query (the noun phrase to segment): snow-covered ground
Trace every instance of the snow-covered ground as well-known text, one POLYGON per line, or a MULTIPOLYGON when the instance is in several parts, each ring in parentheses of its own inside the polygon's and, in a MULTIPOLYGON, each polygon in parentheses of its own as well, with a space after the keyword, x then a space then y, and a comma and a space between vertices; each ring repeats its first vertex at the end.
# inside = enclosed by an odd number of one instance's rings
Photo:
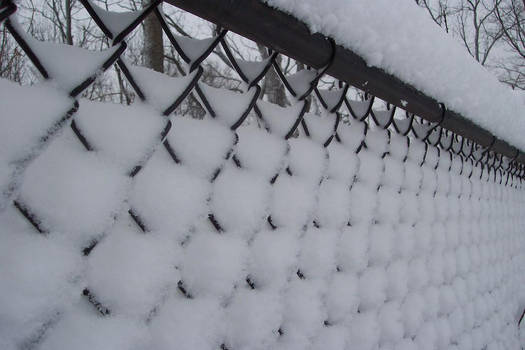
POLYGON ((474 60, 463 47, 434 23, 425 12, 412 1, 368 0, 260 0, 270 5, 292 15, 307 24, 312 32, 318 32, 331 37, 339 44, 355 52, 365 59, 368 65, 381 68, 439 101, 445 104, 447 108, 455 111, 490 131, 498 137, 523 150, 525 149, 525 102, 508 87, 500 83, 493 75, 474 60))

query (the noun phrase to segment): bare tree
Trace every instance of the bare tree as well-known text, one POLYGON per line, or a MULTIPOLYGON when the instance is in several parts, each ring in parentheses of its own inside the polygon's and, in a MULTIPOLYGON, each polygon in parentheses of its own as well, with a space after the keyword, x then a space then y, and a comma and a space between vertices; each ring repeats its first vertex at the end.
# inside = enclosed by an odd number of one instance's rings
POLYGON ((426 9, 428 13, 434 22, 438 24, 440 27, 444 28, 447 33, 450 32, 449 22, 449 18, 455 15, 458 10, 453 7, 449 6, 449 2, 446 0, 437 1, 427 0, 415 0, 418 5, 426 9))
POLYGON ((468 53, 481 64, 494 72, 502 82, 514 88, 525 89, 525 36, 524 32, 525 24, 525 0, 415 0, 418 5, 426 9, 433 21, 455 37, 464 45, 468 53))
POLYGON ((489 63, 489 58, 495 46, 502 37, 503 33, 501 29, 497 24, 495 20, 495 15, 499 0, 416 0, 416 3, 425 8, 435 23, 442 27, 446 32, 450 33, 459 38, 471 56, 482 65, 489 63))
POLYGON ((505 65, 500 66, 503 72, 502 77, 502 81, 514 88, 525 90, 525 0, 506 0, 508 1, 499 0, 496 9, 496 18, 503 34, 503 39, 511 56, 507 61, 505 65))
POLYGON ((8 79, 19 83, 23 83, 26 72, 25 65, 26 67, 26 61, 24 56, 13 40, 9 36, 5 27, 2 27, 0 31, 0 77, 8 79))

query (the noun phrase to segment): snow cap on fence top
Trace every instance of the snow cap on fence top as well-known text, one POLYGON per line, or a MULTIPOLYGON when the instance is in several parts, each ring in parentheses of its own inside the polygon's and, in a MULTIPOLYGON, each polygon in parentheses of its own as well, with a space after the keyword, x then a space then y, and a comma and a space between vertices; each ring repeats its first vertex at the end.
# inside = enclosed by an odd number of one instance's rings
POLYGON ((378 67, 420 90, 424 93, 445 104, 448 109, 456 111, 493 134, 525 151, 525 105, 523 98, 499 82, 496 77, 470 57, 463 47, 428 18, 427 14, 412 1, 369 0, 260 0, 271 6, 290 14, 305 23, 312 32, 319 32, 334 39, 336 43, 353 51, 361 56, 369 66, 378 67))

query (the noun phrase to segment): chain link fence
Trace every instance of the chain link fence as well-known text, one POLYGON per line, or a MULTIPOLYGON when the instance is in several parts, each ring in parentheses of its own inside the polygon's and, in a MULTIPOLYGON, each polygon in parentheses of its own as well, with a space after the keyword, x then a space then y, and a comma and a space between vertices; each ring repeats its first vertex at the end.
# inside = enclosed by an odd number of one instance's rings
POLYGON ((323 69, 308 68, 287 75, 276 62, 280 53, 268 49, 268 58, 253 63, 236 58, 228 44, 226 28, 207 39, 192 39, 174 35, 154 0, 146 9, 123 14, 105 11, 88 0, 80 1, 113 46, 99 53, 37 41, 22 30, 15 20, 16 5, 3 1, 0 19, 44 79, 33 88, 2 83, 4 139, 1 211, 3 269, 0 302, 0 338, 4 348, 76 348, 287 349, 462 348, 519 348, 518 322, 525 303, 524 273, 525 259, 523 165, 492 150, 387 103, 383 109, 375 97, 337 80, 329 90, 321 83, 336 51, 331 40, 332 56, 323 69), (185 63, 176 78, 130 64, 124 57, 126 39, 147 16, 155 16, 171 44, 185 63), (118 65, 140 101, 129 107, 78 100, 81 93, 112 65, 118 65), (243 83, 242 93, 214 88, 202 82, 202 62, 220 48, 243 83), (271 69, 277 73, 292 100, 291 106, 279 106, 263 100, 261 83, 271 69), (202 120, 183 117, 175 112, 187 98, 195 98, 207 114, 202 120))

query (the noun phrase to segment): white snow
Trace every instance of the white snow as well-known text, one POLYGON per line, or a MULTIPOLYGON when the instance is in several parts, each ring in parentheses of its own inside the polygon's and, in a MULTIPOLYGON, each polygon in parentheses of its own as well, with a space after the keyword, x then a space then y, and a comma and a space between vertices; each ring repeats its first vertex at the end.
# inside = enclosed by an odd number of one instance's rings
POLYGON ((277 331, 282 322, 283 317, 282 310, 283 305, 279 294, 272 291, 267 292, 263 291, 253 291, 241 289, 232 302, 227 308, 225 321, 226 325, 226 343, 233 348, 246 350, 251 349, 268 349, 277 341, 278 335, 277 331))
POLYGON ((323 144, 328 141, 331 136, 334 135, 336 119, 336 114, 331 114, 325 113, 321 116, 311 113, 306 113, 303 119, 307 126, 309 133, 310 137, 318 143, 323 144))
POLYGON ((133 65, 124 60, 131 74, 145 96, 147 103, 150 104, 160 112, 164 112, 169 107, 176 102, 190 85, 197 74, 196 70, 188 75, 180 77, 171 77, 147 68, 136 66, 133 65))
POLYGON ((167 350, 179 347, 186 349, 201 349, 210 350, 218 348, 223 340, 224 328, 224 318, 221 306, 216 299, 206 298, 187 299, 180 296, 176 296, 169 300, 162 308, 158 316, 153 319, 151 326, 151 347, 157 349, 167 350))
POLYGON ((20 201, 41 220, 43 228, 54 231, 66 236, 80 246, 85 245, 94 238, 101 235, 114 221, 114 217, 121 209, 129 181, 123 169, 106 159, 98 157, 97 154, 86 152, 74 137, 70 129, 59 138, 55 139, 51 145, 27 168, 23 185, 20 190, 20 201))
POLYGON ((394 238, 393 233, 389 225, 379 224, 375 224, 377 225, 372 225, 369 232, 370 244, 369 253, 368 251, 370 265, 384 265, 392 259, 393 251, 393 243, 394 238))
POLYGON ((338 229, 346 225, 348 221, 348 214, 350 206, 350 198, 347 192, 347 184, 330 179, 323 181, 320 187, 319 196, 318 212, 317 216, 319 223, 323 227, 328 227, 338 229))
POLYGON ((87 305, 81 304, 73 307, 63 315, 56 325, 52 326, 53 330, 49 336, 44 338, 40 347, 43 349, 50 350, 60 348, 74 348, 83 350, 94 349, 108 350, 117 348, 124 349, 128 349, 139 348, 147 343, 147 335, 146 328, 137 321, 122 317, 112 317, 104 319, 89 310, 87 305))
POLYGON ((358 285, 359 281, 355 273, 348 272, 350 273, 339 273, 335 275, 328 288, 326 299, 327 303, 328 319, 332 322, 338 324, 350 319, 354 315, 358 312, 359 300, 358 285))
POLYGON ((384 268, 380 267, 370 267, 363 272, 359 280, 359 289, 360 303, 359 308, 361 312, 364 312, 377 309, 385 302, 386 298, 387 277, 384 268))
POLYGON ((293 231, 282 229, 268 231, 262 230, 257 234, 250 246, 248 269, 249 274, 257 286, 263 289, 282 289, 286 284, 289 277, 295 273, 294 268, 296 268, 296 260, 299 250, 296 236, 293 231))
POLYGON ((5 205, 10 193, 9 189, 16 180, 17 173, 21 173, 27 165, 27 161, 34 157, 43 150, 45 142, 43 138, 51 136, 56 130, 59 122, 73 106, 73 101, 45 84, 36 85, 31 88, 19 86, 14 83, 1 79, 0 84, 2 95, 0 102, 0 122, 2 126, 0 130, 0 211, 5 205), (18 96, 24 96, 24 103, 19 103, 18 96), (34 118, 37 113, 39 118, 34 118))
POLYGON ((236 151, 236 156, 243 168, 247 169, 264 176, 269 180, 279 172, 284 165, 285 156, 288 151, 289 147, 285 141, 276 136, 254 127, 242 127, 237 130, 239 137, 239 142, 236 151))
POLYGON ((93 51, 69 45, 37 40, 31 36, 15 22, 12 22, 18 32, 31 48, 49 75, 49 78, 60 88, 68 93, 86 80, 94 75, 100 74, 104 63, 121 47, 119 45, 111 47, 102 51, 93 51))
POLYGON ((376 313, 372 311, 373 312, 362 312, 356 315, 351 322, 350 331, 350 338, 353 346, 360 349, 367 350, 375 349, 379 345, 380 327, 376 313))
POLYGON ((130 197, 130 205, 145 223, 148 229, 170 235, 182 242, 188 231, 198 219, 203 217, 208 213, 205 203, 211 190, 209 182, 195 175, 188 167, 174 163, 167 153, 158 151, 153 156, 146 166, 136 177, 135 185, 130 197))
POLYGON ((190 64, 194 62, 200 58, 205 53, 215 40, 215 37, 203 39, 195 39, 183 36, 178 35, 174 35, 175 39, 182 50, 190 60, 190 64))
POLYGON ((212 108, 216 114, 215 119, 229 127, 234 126, 243 116, 249 108, 250 104, 253 100, 257 91, 254 87, 242 94, 223 89, 216 88, 203 84, 199 84, 202 91, 212 108), (225 101, 229 101, 226 104, 225 101))
POLYGON ((283 329, 286 338, 292 339, 296 346, 302 343, 306 344, 310 343, 308 339, 318 333, 322 327, 323 322, 326 318, 326 311, 322 304, 321 298, 321 292, 322 284, 314 280, 299 280, 297 279, 290 282, 285 294, 284 300, 283 317, 283 329))
POLYGON ((327 104, 326 109, 329 111, 336 107, 343 97, 343 94, 347 92, 346 91, 345 89, 336 89, 330 90, 318 89, 319 94, 324 102, 327 104))
POLYGON ((344 184, 349 186, 352 182, 358 168, 359 159, 356 154, 348 149, 340 143, 333 141, 328 149, 329 155, 329 162, 327 170, 327 174, 329 178, 339 181, 344 184))
POLYGON ((201 121, 188 118, 180 118, 174 118, 172 127, 167 139, 170 143, 176 155, 182 164, 188 167, 202 177, 211 178, 213 174, 222 164, 234 146, 235 138, 234 134, 228 128, 209 120, 201 121), (186 145, 192 145, 190 148, 186 145))
POLYGON ((16 213, 14 208, 9 208, 0 215, 0 219, 2 244, 0 244, 0 297, 0 348, 9 349, 31 337, 47 322, 54 319, 57 313, 61 312, 67 304, 75 301, 79 296, 77 279, 81 269, 81 257, 77 252, 69 248, 63 241, 36 235, 28 223, 16 213))
POLYGON ((212 198, 210 202, 210 207, 216 218, 224 227, 227 231, 234 230, 239 230, 243 232, 247 235, 262 225, 267 215, 267 208, 268 198, 271 188, 268 182, 262 176, 254 176, 249 172, 230 166, 223 170, 215 182, 212 198))
MULTIPOLYGON (((159 114, 160 105, 139 103, 128 107, 83 101, 73 119, 94 150, 88 152, 68 127, 47 142, 40 140, 72 102, 46 87, 19 88, 0 81, 1 103, 9 111, 0 118, 1 154, 7 166, 25 160, 22 168, 8 177, 8 184, 18 183, 0 216, 0 348, 161 349, 280 349, 438 349, 517 348, 520 340, 516 320, 525 305, 523 213, 524 202, 522 185, 514 179, 515 188, 494 183, 478 165, 462 161, 423 143, 375 128, 354 120, 340 123, 337 135, 326 148, 322 145, 332 135, 335 115, 305 116, 311 137, 302 132, 285 140, 303 105, 281 108, 258 100, 269 130, 252 122, 233 131, 227 118, 191 119, 175 114, 169 119, 159 114), (40 233, 12 203, 15 198, 44 233, 40 233), (173 127, 165 138, 173 154, 161 143, 160 134, 170 119, 173 127), (24 105, 10 103, 26 95, 35 100, 24 105), (40 96, 49 97, 48 103, 37 113, 40 96), (129 170, 139 163, 143 168, 131 179, 129 170)), ((248 95, 221 95, 233 110, 248 95)), ((175 83, 170 91, 176 95, 184 84, 175 83)))
POLYGON ((348 125, 349 124, 342 124, 338 129, 338 134, 341 139, 341 143, 348 149, 353 152, 356 152, 362 141, 364 140, 365 136, 364 129, 365 131, 366 124, 362 122, 352 121, 352 124, 348 125))
POLYGON ((349 106, 351 109, 356 118, 361 119, 365 117, 370 106, 370 100, 360 101, 359 101, 348 99, 349 106))
POLYGON ((260 0, 271 6, 290 14, 305 23, 313 33, 318 32, 334 39, 336 43, 359 54, 369 66, 378 67, 408 83, 440 102, 444 103, 446 107, 459 113, 519 148, 525 149, 525 142, 523 136, 525 132, 525 107, 522 97, 500 83, 493 75, 474 60, 463 47, 434 23, 425 12, 412 1, 393 2, 389 0, 370 1, 366 0, 328 0, 324 1, 310 0, 260 0))
POLYGON ((181 265, 181 278, 188 287, 190 294, 197 296, 213 296, 222 299, 228 297, 233 290, 234 284, 242 280, 244 275, 247 248, 245 243, 241 239, 227 234, 221 235, 215 232, 207 231, 194 234, 184 251, 181 265))
POLYGON ((308 230, 301 239, 298 263, 301 273, 308 278, 315 279, 321 279, 326 280, 332 274, 336 267, 335 260, 335 249, 338 236, 336 230, 318 229, 314 227, 308 230))
POLYGON ((311 87, 311 82, 316 78, 317 72, 313 70, 307 70, 303 69, 293 74, 285 77, 293 91, 297 95, 294 97, 298 98, 302 97, 311 87))
POLYGON ((351 198, 351 202, 349 214, 351 224, 364 223, 369 223, 372 219, 374 215, 374 210, 376 206, 376 197, 377 193, 376 186, 368 186, 361 182, 356 182, 352 187, 350 194, 351 198))
POLYGON ((236 63, 249 81, 250 82, 254 81, 263 71, 267 65, 271 58, 271 56, 261 61, 245 61, 247 60, 236 59, 236 63))
POLYGON ((272 219, 277 227, 289 227, 298 228, 302 227, 313 213, 315 202, 315 186, 304 180, 294 180, 282 173, 278 178, 274 186, 274 193, 271 204, 272 212, 272 219), (291 201, 293 197, 293 203, 291 201))
POLYGON ((340 241, 337 248, 338 264, 344 271, 350 271, 361 272, 368 266, 368 256, 367 252, 369 243, 367 228, 365 225, 354 225, 354 226, 344 228, 340 241))
POLYGON ((108 307, 116 314, 139 317, 149 314, 167 291, 175 288, 179 273, 175 269, 175 265, 180 254, 180 249, 177 244, 164 235, 154 234, 145 235, 141 232, 130 230, 132 223, 127 225, 121 223, 93 250, 88 259, 88 272, 86 278, 86 282, 90 289, 102 304, 108 307))
POLYGON ((98 6, 91 0, 87 0, 90 5, 105 25, 113 35, 114 37, 119 34, 141 15, 145 11, 141 10, 136 11, 120 12, 108 11, 98 6))
POLYGON ((294 138, 289 141, 291 148, 288 156, 289 162, 289 169, 291 170, 292 174, 317 184, 321 181, 323 174, 328 162, 327 154, 325 149, 321 147, 317 143, 305 138, 294 138))
POLYGON ((261 112, 263 120, 271 133, 280 136, 285 136, 290 132, 300 115, 300 113, 304 106, 304 102, 299 102, 289 107, 283 107, 260 100, 257 102, 257 106, 261 112))
POLYGON ((153 149, 160 139, 161 134, 168 120, 149 107, 138 103, 132 107, 117 104, 107 103, 103 104, 90 102, 86 100, 81 100, 79 111, 74 117, 77 127, 96 152, 109 158, 116 163, 120 164, 125 168, 130 170, 141 163, 153 149))

